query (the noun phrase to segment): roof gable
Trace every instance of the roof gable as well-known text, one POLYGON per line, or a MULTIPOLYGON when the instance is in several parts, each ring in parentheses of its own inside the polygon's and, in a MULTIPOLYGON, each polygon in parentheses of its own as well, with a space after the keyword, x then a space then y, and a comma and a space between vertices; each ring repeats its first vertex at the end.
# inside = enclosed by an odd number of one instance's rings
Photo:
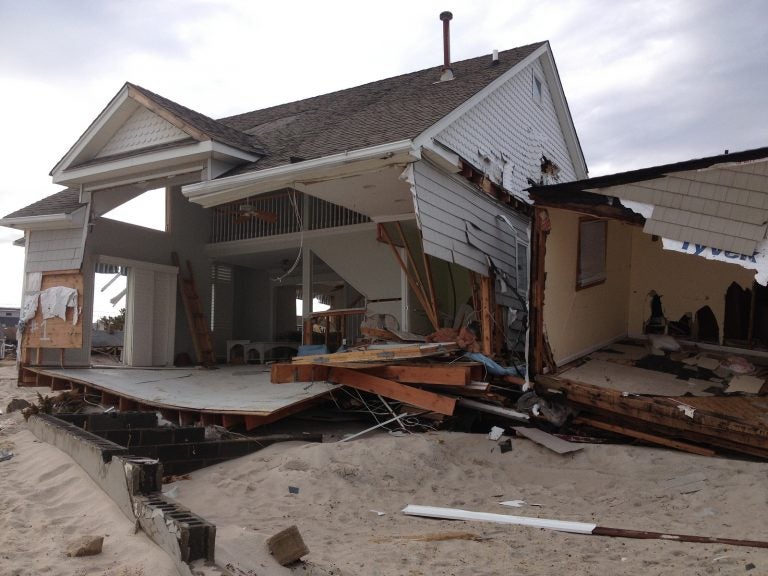
MULTIPOLYGON (((209 145, 193 150, 199 155, 204 152, 212 153, 210 144, 220 144, 226 154, 241 162, 254 160, 265 152, 257 139, 133 84, 127 82, 53 169, 51 173, 55 183, 73 184, 73 172, 85 166, 91 167, 90 172, 99 173, 97 165, 105 166, 110 162, 134 156, 146 155, 175 146, 179 147, 200 144, 209 145)), ((167 163, 171 161, 173 155, 165 153, 163 160, 167 163)), ((137 160, 133 163, 139 168, 142 162, 137 160)))
POLYGON ((134 151, 158 145, 173 143, 189 138, 188 134, 148 109, 140 106, 107 142, 95 156, 96 159, 134 151))

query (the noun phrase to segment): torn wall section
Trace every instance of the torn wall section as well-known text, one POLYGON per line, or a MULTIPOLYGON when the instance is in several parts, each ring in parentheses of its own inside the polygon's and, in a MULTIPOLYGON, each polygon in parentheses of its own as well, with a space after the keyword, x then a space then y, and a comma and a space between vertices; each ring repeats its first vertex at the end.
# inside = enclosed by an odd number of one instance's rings
POLYGON ((497 281, 495 293, 496 303, 508 310, 507 319, 509 329, 506 334, 523 332, 528 308, 529 272, 529 238, 530 220, 463 181, 459 177, 446 174, 424 160, 410 166, 403 175, 411 187, 424 253, 487 277, 493 272, 497 281))

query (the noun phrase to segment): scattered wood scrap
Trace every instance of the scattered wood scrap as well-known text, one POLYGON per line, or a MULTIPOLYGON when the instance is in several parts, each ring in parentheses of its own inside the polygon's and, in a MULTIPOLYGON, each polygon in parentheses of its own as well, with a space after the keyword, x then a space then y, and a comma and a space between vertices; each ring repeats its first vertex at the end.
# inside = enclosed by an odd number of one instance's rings
POLYGON ((451 397, 438 394, 365 373, 361 371, 345 368, 333 367, 327 380, 333 383, 341 384, 371 393, 408 403, 423 409, 447 415, 453 415, 457 399, 451 397))
POLYGON ((515 427, 513 429, 518 435, 523 436, 561 455, 577 451, 582 449, 584 445, 574 444, 547 433, 537 428, 515 427))

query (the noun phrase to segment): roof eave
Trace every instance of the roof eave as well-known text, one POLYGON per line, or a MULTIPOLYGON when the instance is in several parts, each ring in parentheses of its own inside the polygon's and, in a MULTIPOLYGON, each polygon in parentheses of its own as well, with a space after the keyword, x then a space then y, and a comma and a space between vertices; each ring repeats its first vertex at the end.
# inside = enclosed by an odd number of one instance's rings
POLYGON ((86 206, 82 206, 71 213, 63 213, 44 215, 13 217, 8 217, 0 219, 0 226, 16 229, 25 230, 47 230, 58 229, 79 228, 83 226, 85 220, 86 206))
POLYGON ((405 164, 418 160, 421 156, 410 139, 398 141, 322 157, 292 164, 288 164, 184 186, 181 191, 189 200, 206 207, 210 207, 236 200, 252 195, 275 190, 309 181, 344 177, 397 164, 405 164))

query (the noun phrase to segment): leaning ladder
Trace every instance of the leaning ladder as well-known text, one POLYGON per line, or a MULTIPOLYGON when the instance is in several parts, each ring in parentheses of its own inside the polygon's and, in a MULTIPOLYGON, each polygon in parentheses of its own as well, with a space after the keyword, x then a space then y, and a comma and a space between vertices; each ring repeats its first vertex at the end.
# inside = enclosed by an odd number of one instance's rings
POLYGON ((198 363, 208 367, 215 365, 216 361, 213 349, 213 342, 211 333, 207 324, 195 283, 191 263, 186 261, 188 276, 184 275, 177 252, 172 252, 172 262, 178 269, 178 284, 181 297, 185 310, 187 319, 193 342, 198 363))

